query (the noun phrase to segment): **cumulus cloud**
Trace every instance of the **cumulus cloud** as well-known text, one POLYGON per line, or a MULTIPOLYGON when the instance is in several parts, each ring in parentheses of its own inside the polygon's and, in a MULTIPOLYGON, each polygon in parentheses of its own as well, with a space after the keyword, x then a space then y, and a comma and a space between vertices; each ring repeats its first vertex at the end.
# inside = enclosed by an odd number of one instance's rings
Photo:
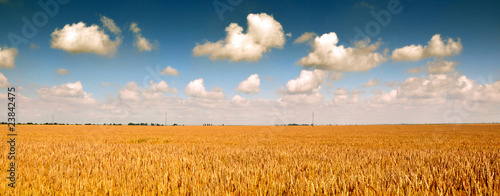
POLYGON ((293 43, 303 43, 308 41, 314 38, 317 34, 313 32, 306 32, 296 39, 293 43))
POLYGON ((465 96, 467 90, 472 90, 473 86, 475 86, 475 82, 469 79, 465 76, 460 76, 456 74, 432 74, 426 77, 411 77, 407 79, 403 82, 399 88, 399 96, 408 98, 419 99, 423 99, 439 97, 454 97, 458 96, 457 92, 462 92, 460 96, 465 96))
POLYGON ((151 80, 149 82, 149 88, 139 88, 137 84, 134 82, 128 82, 126 86, 123 88, 119 90, 119 98, 126 100, 137 102, 143 99, 147 100, 158 99, 163 98, 162 94, 165 93, 177 93, 178 90, 176 88, 170 87, 168 85, 165 81, 161 81, 157 83, 156 83, 151 80))
POLYGON ((10 85, 7 78, 5 77, 3 73, 0 73, 0 88, 5 88, 9 86, 10 86, 10 85))
POLYGON ((140 92, 138 87, 136 83, 134 82, 128 82, 125 88, 119 90, 119 98, 124 99, 122 100, 138 101, 141 99, 140 96, 140 92))
POLYGON ((106 56, 113 56, 117 50, 117 48, 122 42, 120 37, 116 37, 114 41, 111 40, 109 35, 104 32, 99 26, 94 24, 90 26, 86 26, 86 24, 82 22, 78 22, 80 23, 70 25, 68 24, 61 29, 60 30, 56 28, 54 32, 51 35, 51 48, 54 48, 64 50, 68 52, 77 54, 80 53, 93 53, 106 56))
POLYGON ((459 54, 462 50, 462 45, 459 37, 456 42, 452 38, 448 38, 446 42, 441 38, 440 34, 437 34, 432 37, 427 46, 418 45, 414 45, 406 46, 402 48, 398 48, 393 51, 391 58, 397 61, 413 61, 433 57, 443 57, 455 55, 459 54))
POLYGON ((382 91, 377 93, 373 96, 369 100, 371 104, 376 104, 371 106, 387 105, 399 103, 406 101, 401 98, 398 98, 398 90, 392 90, 388 92, 384 92, 382 91))
POLYGON ((116 35, 121 34, 121 29, 117 27, 117 26, 113 20, 105 16, 102 16, 101 19, 100 19, 104 27, 116 35))
POLYGON ((321 88, 321 85, 325 83, 325 80, 329 72, 318 69, 312 70, 314 71, 302 70, 300 76, 287 82, 285 90, 283 87, 277 92, 286 94, 283 97, 278 99, 277 101, 279 105, 284 107, 288 106, 303 105, 307 105, 311 106, 316 105, 323 103, 324 97, 320 92, 321 88))
POLYGON ((456 62, 440 60, 440 59, 433 62, 428 62, 427 65, 429 67, 427 71, 427 73, 432 74, 442 74, 452 72, 454 72, 457 65, 457 63, 456 62))
POLYGON ((285 107, 289 106, 304 105, 310 105, 308 106, 314 105, 318 105, 322 103, 323 103, 324 97, 320 92, 321 88, 321 86, 319 86, 308 93, 288 94, 284 95, 283 97, 278 99, 277 101, 279 105, 285 107))
POLYGON ((193 56, 203 56, 207 55, 212 60, 218 59, 222 60, 227 59, 238 62, 245 60, 248 61, 259 61, 263 54, 269 52, 273 48, 282 48, 285 43, 285 36, 281 24, 265 13, 259 14, 251 14, 247 15, 248 27, 247 33, 243 33, 243 28, 236 23, 232 23, 224 30, 228 33, 224 40, 220 40, 214 43, 212 42, 207 42, 201 45, 197 44, 193 51, 193 56))
POLYGON ((145 99, 153 99, 160 98, 162 95, 162 93, 177 93, 177 89, 175 88, 169 87, 167 83, 165 81, 161 81, 158 83, 156 83, 151 80, 152 81, 149 81, 150 88, 148 89, 144 89, 142 90, 142 94, 145 99))
POLYGON ((250 103, 251 102, 247 99, 238 95, 236 95, 231 99, 231 103, 239 106, 248 106, 250 103))
POLYGON ((363 83, 363 87, 372 87, 378 85, 379 81, 378 79, 370 79, 369 81, 364 84, 363 83))
POLYGON ((357 89, 356 89, 351 92, 344 88, 338 88, 334 93, 335 96, 332 101, 336 105, 352 104, 361 102, 360 101, 360 91, 357 89))
POLYGON ((67 70, 63 68, 59 68, 55 71, 57 71, 57 74, 62 75, 70 74, 71 73, 67 70))
POLYGON ((339 41, 337 37, 336 33, 332 32, 315 38, 312 44, 312 50, 309 54, 298 61, 298 64, 307 67, 314 67, 319 69, 337 71, 335 72, 352 71, 366 71, 386 61, 387 59, 383 54, 374 52, 378 50, 380 43, 377 43, 369 45, 368 42, 362 41, 355 43, 355 48, 347 47, 347 48, 342 45, 336 45, 339 41))
POLYGON ((288 81, 286 85, 287 86, 286 93, 296 94, 299 93, 311 93, 314 89, 319 89, 322 84, 324 84, 325 80, 326 77, 328 72, 318 69, 311 71, 306 70, 302 70, 299 77, 295 79, 288 81))
POLYGON ((176 69, 171 67, 172 66, 169 66, 160 72, 161 74, 170 75, 178 76, 179 74, 179 73, 176 69))
POLYGON ((190 82, 186 88, 185 91, 186 95, 193 97, 201 98, 216 99, 223 99, 225 96, 222 90, 222 88, 213 88, 212 90, 208 91, 205 89, 204 82, 202 78, 201 78, 190 82))
POLYGON ((259 93, 260 91, 260 87, 259 89, 260 83, 259 75, 257 74, 253 74, 250 76, 245 80, 241 82, 235 90, 240 92, 247 93, 259 93))
POLYGON ((135 22, 132 22, 130 26, 130 31, 134 32, 135 40, 133 45, 138 48, 139 52, 146 51, 150 51, 156 48, 157 48, 158 43, 157 41, 153 44, 147 39, 142 36, 141 30, 135 22))
POLYGON ((83 87, 80 81, 78 81, 74 83, 69 83, 57 86, 54 86, 51 88, 44 87, 37 90, 35 92, 40 95, 41 98, 47 100, 52 100, 57 99, 71 101, 74 103, 89 104, 95 103, 97 101, 90 96, 93 94, 89 94, 83 91, 83 87))
POLYGON ((19 51, 15 48, 9 48, 5 46, 3 49, 0 46, 0 68, 14 68, 15 66, 15 57, 17 56, 18 52, 19 51))

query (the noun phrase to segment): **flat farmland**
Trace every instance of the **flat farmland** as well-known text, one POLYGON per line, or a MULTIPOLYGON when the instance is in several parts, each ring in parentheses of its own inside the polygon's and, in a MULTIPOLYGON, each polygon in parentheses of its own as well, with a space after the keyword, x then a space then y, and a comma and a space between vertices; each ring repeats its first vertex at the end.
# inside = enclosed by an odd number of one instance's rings
POLYGON ((2 126, 3 133, 1 145, 3 151, 0 155, 4 185, 0 186, 0 192, 7 194, 26 195, 182 195, 353 195, 500 195, 500 125, 479 124, 475 125, 381 125, 359 126, 215 126, 110 126, 76 125, 18 125, 16 168, 18 178, 15 191, 7 186, 8 150, 7 126, 2 126))

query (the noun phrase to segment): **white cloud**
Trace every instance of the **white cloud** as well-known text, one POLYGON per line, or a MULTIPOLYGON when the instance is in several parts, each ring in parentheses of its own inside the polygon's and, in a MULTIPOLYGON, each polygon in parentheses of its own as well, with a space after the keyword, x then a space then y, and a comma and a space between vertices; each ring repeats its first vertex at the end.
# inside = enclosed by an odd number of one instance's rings
POLYGON ((325 83, 328 72, 322 70, 316 69, 312 71, 304 70, 301 71, 300 76, 287 82, 286 86, 287 86, 286 90, 282 87, 277 93, 286 93, 283 97, 278 99, 277 101, 280 106, 284 107, 300 105, 303 106, 317 106, 323 103, 324 97, 320 92, 321 90, 321 85, 325 83))
POLYGON ((306 42, 314 38, 314 36, 318 35, 317 34, 313 32, 307 32, 303 34, 294 41, 293 43, 301 43, 306 42))
POLYGON ((378 85, 379 81, 378 79, 370 79, 369 81, 364 84, 363 83, 363 87, 373 87, 377 85, 378 85))
POLYGON ((9 86, 10 86, 10 85, 7 78, 5 77, 3 73, 0 73, 0 88, 5 88, 9 86))
POLYGON ((62 75, 69 74, 71 73, 67 70, 63 68, 59 68, 55 71, 57 71, 57 74, 62 75))
POLYGON ((231 99, 231 103, 239 106, 248 106, 250 103, 251 102, 247 99, 238 95, 236 95, 231 99))
POLYGON ((405 100, 398 98, 398 90, 391 90, 391 91, 387 93, 385 92, 380 92, 371 97, 369 101, 373 104, 378 105, 382 104, 383 105, 387 105, 399 103, 401 103, 405 100))
POLYGON ((218 99, 223 99, 225 96, 221 88, 213 88, 210 92, 205 89, 204 83, 202 78, 201 78, 190 82, 186 88, 185 91, 186 95, 199 98, 218 99))
POLYGON ((391 58, 397 61, 413 61, 433 57, 443 57, 455 55, 459 54, 462 50, 462 46, 461 42, 459 38, 456 42, 451 38, 448 39, 446 43, 441 39, 440 34, 437 34, 432 37, 427 46, 418 45, 414 45, 406 46, 402 48, 398 48, 393 51, 391 58))
POLYGON ((400 96, 410 98, 425 98, 440 97, 446 95, 447 91, 452 89, 451 88, 455 79, 455 76, 450 76, 443 74, 437 75, 430 75, 427 77, 411 77, 405 80, 401 85, 399 89, 400 96))
POLYGON ((169 66, 160 72, 161 74, 170 75, 178 76, 179 74, 179 73, 176 69, 171 67, 172 66, 169 66))
POLYGON ((71 53, 93 53, 101 55, 109 56, 113 56, 121 42, 121 38, 116 37, 114 41, 110 40, 110 36, 105 33, 98 25, 92 25, 87 27, 85 23, 79 21, 79 23, 70 25, 68 24, 66 25, 60 30, 56 28, 54 32, 51 35, 51 48, 61 49, 71 53))
POLYGON ((356 89, 351 92, 344 88, 338 88, 334 93, 335 96, 332 101, 336 105, 355 104, 360 102, 360 91, 356 89))
POLYGON ((142 88, 140 89, 135 82, 128 82, 126 86, 123 88, 119 90, 119 98, 126 100, 137 102, 142 100, 143 97, 146 100, 158 100, 164 97, 162 94, 165 93, 177 93, 178 90, 175 88, 169 87, 167 83, 165 81, 161 81, 157 83, 156 83, 151 80, 149 82, 149 88, 142 88))
POLYGON ((235 90, 240 92, 247 93, 259 93, 260 91, 260 87, 259 89, 260 83, 259 75, 257 74, 253 74, 250 76, 245 80, 241 82, 235 90))
POLYGON ((249 61, 259 61, 263 54, 270 51, 273 48, 282 48, 285 43, 285 36, 281 24, 272 17, 264 13, 259 14, 250 14, 247 16, 248 26, 247 34, 243 33, 243 28, 235 23, 231 23, 225 30, 227 33, 225 40, 220 40, 214 43, 210 42, 207 42, 201 45, 197 44, 193 51, 193 56, 203 56, 208 55, 210 59, 214 60, 217 59, 227 59, 239 62, 244 60, 249 61))
POLYGON ((422 66, 420 67, 412 68, 407 70, 406 72, 408 73, 415 74, 422 73, 426 67, 427 66, 422 66))
POLYGON ((157 48, 158 43, 156 40, 155 44, 153 44, 148 40, 142 36, 141 31, 141 30, 135 22, 132 22, 130 26, 130 30, 134 33, 135 39, 134 43, 133 45, 138 48, 139 52, 146 51, 150 51, 157 48))
POLYGON ((15 66, 15 57, 17 56, 18 52, 19 51, 15 48, 9 48, 5 46, 3 49, 0 46, 0 68, 14 68, 15 66))
POLYGON ((162 95, 162 93, 177 93, 178 90, 175 88, 169 87, 165 81, 161 81, 158 83, 156 83, 151 80, 152 81, 149 81, 150 88, 148 89, 144 89, 142 90, 142 94, 145 99, 156 99, 161 97, 162 95))
POLYGON ((295 93, 310 93, 314 90, 320 88, 321 85, 324 84, 325 80, 326 77, 328 72, 322 70, 316 69, 312 71, 304 70, 302 70, 299 77, 293 80, 288 81, 286 85, 288 87, 287 88, 286 92, 294 94, 295 93))
POLYGON ((320 92, 321 88, 321 86, 319 86, 308 93, 288 94, 285 95, 277 100, 278 104, 284 107, 302 105, 310 106, 317 105, 323 103, 324 97, 320 92))
POLYGON ((344 78, 344 74, 341 72, 331 72, 329 76, 330 76, 330 79, 334 80, 332 81, 337 81, 341 79, 343 76, 344 78))
POLYGON ((64 100, 72 102, 70 103, 88 104, 92 104, 97 101, 90 96, 93 94, 89 94, 83 91, 83 87, 80 81, 73 83, 69 83, 57 86, 54 86, 51 88, 44 87, 37 90, 35 92, 40 95, 41 99, 54 101, 55 99, 60 100, 64 100))
POLYGON ((122 100, 138 101, 141 99, 140 94, 139 88, 135 82, 128 82, 125 88, 119 90, 119 98, 124 99, 122 100))
POLYGON ((438 98, 441 100, 460 100, 483 101, 495 102, 500 100, 500 82, 495 82, 491 84, 477 84, 477 81, 470 79, 463 75, 456 73, 450 74, 432 74, 426 77, 410 77, 402 83, 398 90, 398 96, 403 98, 414 99, 429 100, 422 103, 431 103, 438 98))
POLYGON ((111 19, 105 16, 102 16, 101 19, 100 19, 103 24, 103 26, 116 35, 121 34, 121 29, 117 27, 114 21, 114 20, 111 19))
POLYGON ((457 65, 457 63, 455 62, 449 61, 445 61, 440 59, 433 62, 428 62, 427 65, 429 67, 427 71, 427 73, 434 74, 443 74, 451 72, 454 72, 457 65))
POLYGON ((349 71, 366 71, 386 61, 387 59, 383 54, 375 52, 379 47, 380 43, 368 45, 368 43, 363 41, 356 43, 354 48, 348 47, 346 48, 342 45, 337 46, 338 40, 336 33, 332 32, 315 38, 312 44, 312 50, 309 54, 298 61, 298 64, 308 67, 313 67, 325 70, 330 70, 338 72, 349 71))

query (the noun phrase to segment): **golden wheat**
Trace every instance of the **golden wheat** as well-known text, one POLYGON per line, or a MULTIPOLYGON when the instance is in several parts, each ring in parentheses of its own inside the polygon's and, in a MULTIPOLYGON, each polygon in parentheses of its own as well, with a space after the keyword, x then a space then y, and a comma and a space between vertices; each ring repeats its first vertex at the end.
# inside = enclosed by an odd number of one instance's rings
MULTIPOLYGON (((22 195, 160 195, 166 194, 223 195, 347 195, 353 194, 376 195, 498 195, 500 191, 500 125, 415 125, 351 126, 279 127, 251 126, 169 127, 133 126, 47 125, 18 125, 17 172, 18 180, 16 189, 8 188, 6 179, 0 189, 0 193, 22 195)), ((0 153, 0 164, 4 167, 2 175, 7 176, 7 142, 1 142, 4 153, 0 153)), ((8 141, 5 135, 2 140, 8 141)))

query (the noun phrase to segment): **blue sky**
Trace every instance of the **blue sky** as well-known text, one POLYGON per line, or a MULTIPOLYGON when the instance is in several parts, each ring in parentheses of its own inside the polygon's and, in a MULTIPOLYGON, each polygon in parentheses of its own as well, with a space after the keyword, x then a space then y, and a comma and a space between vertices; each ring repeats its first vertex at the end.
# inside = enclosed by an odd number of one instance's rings
MULTIPOLYGON (((95 1, 39 1, 57 4, 59 9, 51 16, 35 1, 1 0, 0 5, 0 46, 6 57, 0 64, 1 93, 5 95, 7 86, 17 86, 21 98, 19 121, 47 122, 54 113, 56 121, 65 123, 148 122, 163 123, 164 112, 168 112, 174 122, 185 124, 249 124, 310 123, 310 112, 317 112, 317 123, 328 124, 492 122, 497 120, 500 95, 500 45, 499 1, 372 1, 368 0, 354 1, 192 1, 188 3, 177 1, 124 1, 120 3, 95 1), (76 27, 79 22, 84 22, 83 28, 90 31, 90 25, 97 25, 85 42, 101 39, 95 35, 108 35, 105 54, 99 54, 93 46, 62 39, 63 29, 76 27), (248 51, 227 50, 226 30, 233 22, 243 29, 242 33, 248 35, 244 44, 261 47, 258 58, 248 51), (47 16, 46 24, 40 25, 32 37, 23 36, 23 17, 31 22, 37 14, 47 16), (323 57, 334 44, 318 47, 334 36, 339 40, 335 45, 359 51, 338 57, 323 57), (376 26, 367 46, 373 46, 375 50, 356 47, 358 41, 356 27, 366 34, 369 24, 376 26), (421 45, 423 49, 432 40, 442 41, 445 48, 431 47, 418 54, 403 49, 421 45), (272 28, 264 28, 263 23, 255 22, 256 33, 249 33, 250 16, 255 16, 262 22, 272 22, 272 28), (238 85, 255 73, 260 82, 251 81, 245 90, 237 90, 238 85), (390 14, 390 18, 384 26, 369 12, 390 14), (103 18, 109 18, 121 33, 114 33, 101 22, 103 18), (10 32, 25 38, 25 43, 15 44, 9 38, 10 32), (178 71, 178 75, 160 74, 168 65, 178 71), (301 43, 294 42, 302 35, 314 32, 312 36, 301 43), (233 10, 218 13, 214 4, 233 10), (168 88, 153 88, 152 84, 166 83, 168 88), (388 11, 392 4, 401 11, 394 14, 388 11), (141 30, 137 34, 131 30, 132 23, 141 30), (219 41, 224 45, 220 47, 208 45, 219 41), (304 58, 310 54, 323 59, 304 58), (202 90, 196 81, 203 78, 202 90), (404 57, 395 57, 398 49, 404 57), (145 45, 136 44, 143 37, 145 45), (15 56, 4 52, 16 50, 15 56), (219 59, 211 59, 209 55, 218 55, 219 59), (8 58, 14 59, 14 64, 6 62, 8 58), (66 73, 58 73, 57 69, 65 69, 66 73), (264 42, 258 36, 269 37, 264 42), (109 48, 113 41, 118 45, 109 48)), ((83 30, 75 34, 83 40, 83 30)))

